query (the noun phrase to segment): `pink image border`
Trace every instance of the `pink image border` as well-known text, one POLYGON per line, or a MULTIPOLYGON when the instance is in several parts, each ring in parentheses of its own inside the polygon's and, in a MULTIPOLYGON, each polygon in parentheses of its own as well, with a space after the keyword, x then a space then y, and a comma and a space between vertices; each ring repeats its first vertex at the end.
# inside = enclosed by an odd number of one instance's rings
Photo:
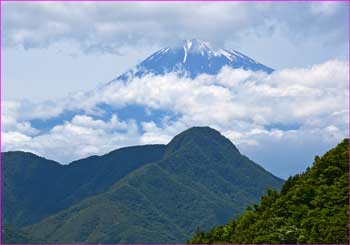
MULTIPOLYGON (((2 45, 3 23, 2 19, 3 7, 2 3, 4 2, 8 3, 13 2, 33 2, 31 3, 38 2, 93 2, 97 3, 110 2, 122 2, 126 3, 141 2, 162 2, 167 3, 167 2, 190 3, 198 3, 203 2, 207 3, 212 2, 242 2, 246 3, 253 2, 251 3, 264 2, 287 2, 291 3, 310 2, 347 2, 349 14, 348 25, 348 61, 350 61, 350 0, 0 0, 0 66, 0 132, 2 132, 2 119, 1 121, 2 113, 2 92, 3 94, 2 85, 2 67, 3 63, 2 58, 2 45)), ((0 136, 0 150, 1 148, 0 160, 0 223, 1 231, 2 231, 2 144, 1 133, 0 136)), ((348 101, 348 133, 348 137, 350 140, 350 95, 348 101)), ((349 211, 350 203, 350 198, 348 201, 348 225, 349 229, 348 240, 350 244, 350 209, 349 211)), ((350 62, 349 65, 348 82, 349 94, 350 92, 350 62)), ((349 176, 349 187, 348 189, 350 197, 350 173, 349 176)), ((2 244, 2 232, 0 233, 0 244, 2 244)), ((75 243, 73 244, 66 244, 69 245, 84 245, 79 243, 75 243)), ((348 171, 350 172, 350 162, 348 171)), ((286 244, 276 244, 279 245, 288 245, 286 244)), ((97 244, 88 244, 91 245, 99 245, 97 244)), ((107 245, 113 245, 111 244, 104 244, 107 245)), ((173 244, 176 245, 181 245, 179 244, 173 244)), ((350 158, 350 151, 349 156, 350 158)))

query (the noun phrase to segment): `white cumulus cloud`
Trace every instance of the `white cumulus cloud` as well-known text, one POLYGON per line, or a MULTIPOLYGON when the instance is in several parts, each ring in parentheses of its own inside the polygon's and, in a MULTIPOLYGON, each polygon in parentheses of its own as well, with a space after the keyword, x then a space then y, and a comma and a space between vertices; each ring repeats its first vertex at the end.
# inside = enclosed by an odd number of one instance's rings
POLYGON ((314 154, 320 154, 347 136, 348 130, 348 62, 339 60, 331 60, 324 63, 305 68, 297 68, 280 70, 270 74, 225 68, 217 75, 202 75, 194 79, 180 77, 174 73, 161 76, 149 75, 126 82, 118 81, 86 93, 73 94, 60 100, 40 103, 29 103, 5 101, 3 113, 3 150, 28 150, 60 161, 66 162, 93 154, 102 154, 119 147, 138 144, 166 143, 183 130, 193 126, 210 126, 220 131, 248 155, 257 160, 270 170, 284 177, 289 174, 284 172, 287 166, 295 172, 302 171, 311 160, 314 154), (140 119, 136 120, 137 116, 121 120, 118 116, 119 110, 126 109, 132 104, 145 108, 148 116, 157 110, 169 112, 167 115, 157 115, 162 118, 140 119), (36 129, 29 123, 34 119, 46 120, 60 116, 64 110, 76 111, 76 115, 70 119, 53 126, 48 130, 36 129), (106 110, 98 106, 105 103, 115 110, 109 117, 106 110), (274 161, 272 157, 276 153, 275 148, 280 155, 274 161))

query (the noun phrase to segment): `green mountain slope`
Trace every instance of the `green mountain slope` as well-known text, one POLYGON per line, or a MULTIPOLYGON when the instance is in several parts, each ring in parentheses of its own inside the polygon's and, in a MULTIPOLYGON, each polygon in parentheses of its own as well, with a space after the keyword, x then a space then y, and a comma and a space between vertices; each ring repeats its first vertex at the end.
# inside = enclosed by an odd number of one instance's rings
POLYGON ((112 152, 102 156, 94 156, 74 162, 68 165, 62 165, 58 163, 35 155, 31 153, 19 152, 8 152, 2 153, 3 195, 3 205, 2 220, 3 224, 11 224, 20 227, 37 222, 43 218, 62 210, 79 201, 87 197, 98 193, 104 191, 118 180, 139 167, 149 162, 157 161, 162 158, 165 150, 165 145, 147 145, 123 148, 112 152))
POLYGON ((161 160, 147 164, 133 171, 117 182, 106 191, 90 197, 34 225, 28 227, 24 230, 36 238, 45 240, 51 243, 174 243, 185 242, 197 227, 206 229, 214 225, 226 223, 229 217, 235 216, 242 212, 247 205, 257 202, 260 197, 268 187, 279 188, 283 181, 269 173, 246 157, 240 154, 235 146, 218 132, 210 128, 192 128, 175 137, 166 147, 164 156, 161 160))
POLYGON ((2 225, 2 244, 33 244, 46 243, 45 241, 41 240, 37 240, 34 238, 29 234, 16 227, 8 225, 2 225))
POLYGON ((50 190, 52 189, 54 185, 52 181, 58 178, 62 173, 62 167, 59 163, 39 157, 31 153, 17 152, 9 152, 5 153, 2 153, 2 175, 3 180, 2 193, 2 224, 12 224, 18 226, 30 223, 48 215, 51 213, 49 208, 43 207, 42 202, 46 199, 50 199, 52 194, 50 190))
POLYGON ((344 140, 338 146, 331 150, 322 157, 316 157, 313 166, 307 170, 302 174, 289 178, 284 184, 280 192, 269 191, 267 195, 263 196, 260 203, 252 208, 248 208, 238 219, 230 221, 227 225, 217 227, 207 232, 203 232, 197 231, 196 235, 187 243, 281 243, 312 243, 316 244, 335 243, 349 244, 348 236, 349 232, 348 227, 348 203, 349 199, 348 192, 349 177, 348 173, 349 169, 349 140, 344 140))

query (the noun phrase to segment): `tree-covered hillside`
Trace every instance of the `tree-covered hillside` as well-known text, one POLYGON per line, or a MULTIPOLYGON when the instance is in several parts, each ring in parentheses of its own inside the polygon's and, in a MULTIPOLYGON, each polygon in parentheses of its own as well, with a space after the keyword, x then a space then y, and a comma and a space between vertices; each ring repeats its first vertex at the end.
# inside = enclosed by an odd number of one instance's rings
POLYGON ((246 206, 257 202, 269 187, 277 189, 281 187, 283 181, 265 170, 241 154, 232 142, 213 129, 206 127, 197 127, 185 131, 174 138, 166 147, 164 155, 161 160, 146 164, 129 173, 118 181, 105 191, 89 197, 35 224, 22 229, 37 239, 45 240, 49 243, 102 243, 106 244, 117 243, 184 243, 194 232, 196 227, 207 229, 212 225, 225 224, 232 215, 237 215, 243 212, 246 206))
POLYGON ((307 169, 304 173, 291 177, 285 182, 280 192, 270 190, 267 195, 262 197, 260 204, 247 208, 243 215, 223 226, 219 226, 207 232, 197 231, 195 235, 188 243, 301 243, 339 243, 348 244, 349 241, 348 236, 349 232, 348 227, 348 203, 349 199, 348 192, 349 177, 348 173, 349 167, 349 142, 347 138, 337 146, 328 152, 322 157, 316 157, 312 167, 307 169))
POLYGON ((18 152, 8 152, 2 153, 2 176, 3 180, 2 205, 2 223, 18 227, 18 228, 35 223, 48 216, 66 208, 75 203, 87 197, 104 191, 124 176, 145 164, 162 159, 165 149, 165 145, 145 145, 118 149, 102 156, 93 156, 73 162, 68 165, 62 165, 56 162, 43 158, 31 153, 16 151, 18 152))

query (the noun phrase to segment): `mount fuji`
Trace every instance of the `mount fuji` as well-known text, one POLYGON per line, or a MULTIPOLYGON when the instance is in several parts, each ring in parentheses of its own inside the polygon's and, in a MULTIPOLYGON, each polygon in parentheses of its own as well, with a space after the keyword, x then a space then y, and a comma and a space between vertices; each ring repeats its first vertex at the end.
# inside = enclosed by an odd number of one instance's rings
MULTIPOLYGON (((141 78, 148 75, 165 75, 169 73, 176 73, 177 76, 193 79, 202 74, 214 75, 218 74, 223 67, 229 67, 235 69, 242 69, 250 71, 260 71, 269 74, 273 72, 273 69, 262 64, 235 50, 219 49, 215 49, 207 42, 196 39, 182 41, 177 45, 170 47, 163 48, 154 53, 131 69, 117 77, 113 80, 104 84, 95 91, 90 91, 86 92, 85 97, 100 97, 95 93, 102 93, 101 90, 109 91, 109 85, 117 85, 116 87, 122 86, 122 82, 130 82, 135 78, 141 78)), ((73 119, 77 115, 87 115, 95 119, 106 121, 110 120, 114 115, 118 115, 118 119, 125 121, 134 120, 137 122, 154 122, 157 126, 161 126, 163 119, 174 120, 182 116, 181 115, 167 108, 157 107, 150 108, 140 103, 133 101, 122 104, 114 104, 107 100, 103 97, 93 105, 93 109, 84 109, 84 102, 80 108, 79 105, 80 101, 74 104, 78 106, 69 109, 67 108, 58 115, 48 119, 39 119, 33 118, 30 122, 33 127, 40 130, 43 133, 48 132, 55 127, 73 119)))
POLYGON ((201 74, 215 75, 225 66, 233 68, 240 68, 245 70, 258 71, 262 71, 271 74, 274 70, 235 50, 219 49, 215 49, 207 42, 196 39, 184 40, 179 44, 172 47, 168 47, 160 49, 131 69, 118 77, 114 80, 122 80, 124 81, 133 79, 135 77, 141 77, 148 74, 161 75, 171 72, 175 72, 183 76, 194 78, 201 74))

